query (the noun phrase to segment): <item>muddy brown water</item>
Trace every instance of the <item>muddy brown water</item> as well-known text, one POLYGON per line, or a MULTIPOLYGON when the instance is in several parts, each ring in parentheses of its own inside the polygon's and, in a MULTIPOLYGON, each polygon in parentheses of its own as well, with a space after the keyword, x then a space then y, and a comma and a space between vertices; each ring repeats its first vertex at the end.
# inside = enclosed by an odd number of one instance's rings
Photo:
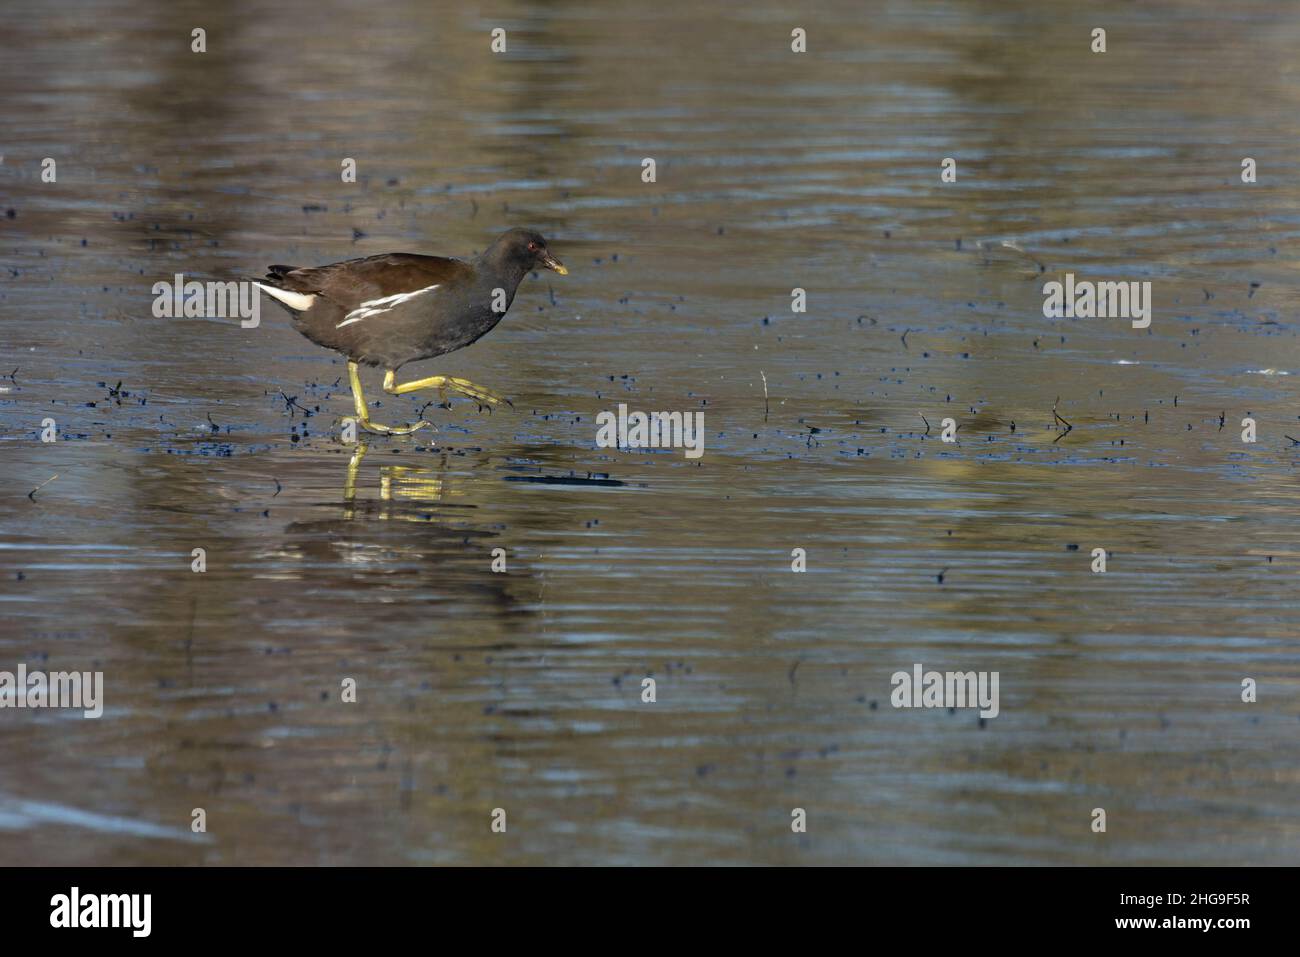
MULTIPOLYGON (((1300 848, 1297 449, 1296 251, 1300 9, 1292 4, 842 3, 797 13, 780 4, 525 5, 12 2, 0 38, 0 361, 0 668, 102 670, 106 710, 98 721, 57 710, 0 710, 0 864, 527 863, 1295 863, 1300 848), (352 482, 339 422, 351 411, 343 364, 296 334, 270 303, 254 330, 232 319, 154 318, 151 286, 180 272, 199 281, 259 274, 268 262, 316 264, 394 249, 467 256, 511 224, 540 228, 573 272, 527 278, 506 321, 471 349, 406 371, 462 375, 512 397, 515 409, 427 408, 439 433, 371 441, 352 482), (1152 325, 1043 318, 1041 284, 1065 274, 1153 283, 1152 325), (893 708, 889 677, 913 666, 1000 673, 1000 715, 893 708), (633 409, 703 411, 706 454, 598 448, 595 415, 622 402, 633 409), (808 53, 790 52, 792 28, 808 30, 808 53), (507 53, 488 50, 494 26, 507 28, 507 53), (1108 29, 1107 53, 1089 52, 1095 26, 1108 29), (962 425, 952 445, 939 441, 945 416, 962 425), (791 809, 807 810, 808 833, 791 833, 791 809), (207 29, 207 53, 190 52, 192 28, 207 29), (957 159, 957 182, 940 183, 942 158, 957 159), (1258 183, 1241 183, 1242 158, 1257 161, 1258 183), (1109 552, 1106 574, 1089 569, 1094 547, 1109 552), (357 160, 357 183, 341 182, 342 158, 357 160)), ((377 419, 413 421, 429 395, 379 401, 377 419)))

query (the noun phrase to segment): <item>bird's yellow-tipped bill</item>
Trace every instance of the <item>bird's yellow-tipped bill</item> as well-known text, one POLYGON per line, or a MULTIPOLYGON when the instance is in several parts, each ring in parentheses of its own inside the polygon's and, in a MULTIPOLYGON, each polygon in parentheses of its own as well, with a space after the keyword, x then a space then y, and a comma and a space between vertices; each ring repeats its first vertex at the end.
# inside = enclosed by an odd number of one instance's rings
POLYGON ((543 265, 562 276, 567 276, 570 272, 564 265, 546 252, 541 258, 543 265))

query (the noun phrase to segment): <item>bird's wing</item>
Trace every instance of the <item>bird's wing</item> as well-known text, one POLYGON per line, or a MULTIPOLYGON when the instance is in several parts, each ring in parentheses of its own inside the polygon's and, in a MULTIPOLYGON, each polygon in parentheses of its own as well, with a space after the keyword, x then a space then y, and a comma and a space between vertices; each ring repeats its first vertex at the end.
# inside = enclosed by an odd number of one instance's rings
POLYGON ((292 269, 275 276, 278 287, 296 292, 320 296, 349 311, 356 310, 363 305, 444 284, 472 275, 471 266, 459 260, 413 254, 395 253, 345 261, 324 266, 292 269))

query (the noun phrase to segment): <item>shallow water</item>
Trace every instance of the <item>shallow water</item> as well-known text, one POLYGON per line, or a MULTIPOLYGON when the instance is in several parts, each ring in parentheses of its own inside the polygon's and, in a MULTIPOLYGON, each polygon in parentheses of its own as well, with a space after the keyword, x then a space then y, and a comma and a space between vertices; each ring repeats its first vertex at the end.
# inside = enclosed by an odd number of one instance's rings
MULTIPOLYGON (((804 15, 770 2, 719 13, 697 3, 481 8, 428 4, 12 2, 0 42, 4 138, 0 217, 0 374, 0 476, 0 668, 103 670, 106 705, 99 721, 62 711, 0 710, 0 863, 538 863, 1295 863, 1300 848, 1297 450, 1294 248, 1300 217, 1292 154, 1300 132, 1300 7, 1285 3, 934 3, 824 4, 804 15), (151 286, 178 273, 215 280, 399 249, 466 257, 512 224, 541 229, 572 275, 527 278, 506 321, 473 348, 405 371, 462 375, 512 397, 515 409, 426 408, 439 432, 371 441, 352 478, 339 420, 352 411, 342 360, 299 337, 269 303, 256 330, 230 319, 154 319, 151 286), (1148 331, 1121 320, 1046 320, 1041 285, 1068 270, 1085 279, 1151 280, 1156 304, 1148 331), (706 454, 597 448, 595 415, 618 405, 705 413, 706 454), (890 675, 913 667, 1000 673, 1001 714, 891 708, 890 675), (1108 53, 1088 51, 1093 26, 1108 28, 1108 53), (809 53, 790 53, 792 27, 808 29, 809 53), (488 51, 492 27, 508 29, 507 54, 488 51), (1259 183, 1240 183, 1242 156, 1258 161, 1259 183), (957 158, 958 182, 939 183, 942 158, 957 158), (193 27, 208 30, 208 53, 189 52, 193 27), (962 424, 952 445, 938 439, 943 417, 962 424), (357 159, 358 183, 340 182, 342 158, 357 159), (657 183, 641 182, 641 158, 657 158, 657 183), (1109 551, 1106 574, 1089 570, 1094 547, 1109 551), (808 833, 790 832, 794 807, 807 809, 808 833), (56 419, 60 441, 40 442, 43 418, 56 419), (1258 421, 1258 443, 1240 441, 1245 416, 1258 421), (57 159, 57 183, 40 181, 44 156, 57 159), (807 290, 807 313, 791 313, 792 288, 807 290), (641 703, 643 677, 657 679, 657 702, 641 703), (1258 681, 1258 703, 1240 701, 1245 677, 1258 681), (507 833, 490 831, 492 809, 507 810, 507 833), (356 679, 357 703, 339 701, 343 679, 356 679), (207 833, 191 833, 192 809, 207 811, 207 833)), ((366 378, 380 421, 413 421, 431 396, 387 398, 366 378)))

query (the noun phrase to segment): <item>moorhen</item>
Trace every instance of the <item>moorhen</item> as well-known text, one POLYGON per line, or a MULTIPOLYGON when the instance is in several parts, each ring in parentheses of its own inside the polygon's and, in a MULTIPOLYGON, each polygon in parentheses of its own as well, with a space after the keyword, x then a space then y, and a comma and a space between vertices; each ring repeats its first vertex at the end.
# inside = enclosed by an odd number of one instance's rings
POLYGON ((540 265, 567 276, 567 269, 549 253, 545 239, 533 230, 514 228, 504 233, 472 261, 403 253, 383 254, 316 267, 270 266, 265 280, 255 284, 290 312, 295 328, 314 343, 345 355, 358 422, 368 431, 388 435, 407 434, 432 423, 424 421, 398 428, 371 422, 358 374, 358 364, 385 368, 383 390, 396 396, 422 389, 452 389, 490 407, 504 400, 490 391, 462 378, 434 376, 398 384, 395 373, 405 364, 446 354, 471 344, 492 329, 505 315, 524 276, 540 265))

